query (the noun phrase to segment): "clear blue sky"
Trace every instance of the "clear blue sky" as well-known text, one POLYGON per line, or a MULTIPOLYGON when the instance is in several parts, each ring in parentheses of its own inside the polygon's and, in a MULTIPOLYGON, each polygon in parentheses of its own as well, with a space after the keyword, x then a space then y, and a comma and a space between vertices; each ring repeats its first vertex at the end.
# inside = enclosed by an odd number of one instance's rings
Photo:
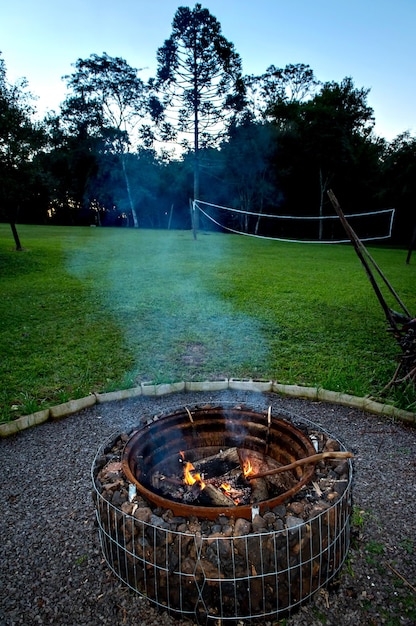
MULTIPOLYGON (((201 2, 221 23, 224 36, 233 43, 242 60, 244 74, 262 74, 271 63, 281 68, 290 63, 304 63, 310 65, 319 81, 340 81, 346 76, 351 76, 356 87, 371 88, 368 103, 374 109, 376 120, 376 133, 390 140, 406 129, 416 135, 416 0, 208 0, 201 2)), ((53 109, 57 111, 65 93, 65 82, 60 78, 74 69, 70 66, 79 58, 87 58, 90 54, 106 52, 112 56, 121 56, 133 67, 146 68, 140 75, 144 81, 156 72, 156 50, 170 34, 172 20, 178 6, 184 5, 193 7, 195 3, 175 0, 0 0, 0 50, 7 67, 7 77, 10 82, 22 77, 27 78, 30 89, 38 98, 37 106, 40 113, 53 109)))

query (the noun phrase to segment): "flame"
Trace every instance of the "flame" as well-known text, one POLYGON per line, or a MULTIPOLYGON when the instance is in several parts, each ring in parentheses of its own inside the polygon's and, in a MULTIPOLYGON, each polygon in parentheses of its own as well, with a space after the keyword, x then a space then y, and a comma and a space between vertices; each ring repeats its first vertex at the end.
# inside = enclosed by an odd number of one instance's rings
POLYGON ((245 477, 253 473, 253 467, 249 459, 248 459, 244 462, 243 467, 243 472, 245 477))
POLYGON ((221 489, 226 493, 230 493, 231 491, 231 485, 227 483, 223 483, 220 485, 220 489, 221 489))
POLYGON ((192 474, 192 473, 195 469, 192 463, 188 462, 186 462, 184 470, 184 480, 187 485, 192 485, 196 483, 196 482, 200 483, 200 487, 202 490, 205 486, 205 483, 204 483, 200 474, 201 473, 192 474))

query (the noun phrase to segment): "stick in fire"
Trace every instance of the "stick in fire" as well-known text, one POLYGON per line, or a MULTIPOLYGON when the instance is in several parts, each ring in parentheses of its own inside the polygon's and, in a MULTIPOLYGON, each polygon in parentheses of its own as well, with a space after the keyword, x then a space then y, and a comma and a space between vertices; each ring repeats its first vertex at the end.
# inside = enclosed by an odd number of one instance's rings
POLYGON ((351 452, 335 451, 328 451, 302 458, 287 465, 263 472, 255 474, 250 474, 246 476, 247 480, 251 480, 280 473, 285 472, 300 466, 318 462, 325 459, 342 459, 353 458, 353 454, 351 452))

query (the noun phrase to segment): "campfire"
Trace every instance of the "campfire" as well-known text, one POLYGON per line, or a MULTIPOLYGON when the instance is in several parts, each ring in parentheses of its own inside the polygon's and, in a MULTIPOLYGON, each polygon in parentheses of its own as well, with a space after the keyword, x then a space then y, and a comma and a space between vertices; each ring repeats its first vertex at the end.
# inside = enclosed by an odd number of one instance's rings
POLYGON ((256 504, 255 510, 260 512, 278 505, 300 490, 311 478, 314 472, 314 462, 302 464, 297 461, 313 456, 316 451, 309 437, 286 420, 272 418, 271 409, 263 415, 247 409, 215 407, 210 407, 195 410, 183 409, 164 417, 162 421, 152 422, 130 436, 123 455, 123 471, 130 482, 136 485, 140 493, 156 505, 171 509, 177 515, 194 515, 201 518, 215 519, 219 514, 230 515, 251 519, 253 515, 252 505, 256 504), (296 463, 286 472, 277 473, 281 467, 296 463), (267 477, 259 476, 266 471, 267 477), (234 499, 230 490, 234 491, 234 499))
POLYGON ((93 466, 93 476, 98 525, 104 556, 115 573, 132 588, 172 614, 189 617, 200 624, 215 620, 275 618, 285 615, 331 580, 340 569, 348 550, 351 477, 350 453, 330 436, 304 420, 272 415, 272 410, 257 412, 243 406, 223 407, 205 407, 183 408, 154 420, 127 435, 123 434, 99 451, 93 466))

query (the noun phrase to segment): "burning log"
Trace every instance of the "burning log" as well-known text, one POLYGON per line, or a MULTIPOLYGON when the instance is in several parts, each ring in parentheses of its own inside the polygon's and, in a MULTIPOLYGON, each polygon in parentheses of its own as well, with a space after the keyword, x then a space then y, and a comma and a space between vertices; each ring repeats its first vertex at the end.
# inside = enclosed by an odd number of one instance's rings
POLYGON ((267 486, 267 482, 264 478, 260 477, 251 481, 252 494, 250 499, 251 503, 256 503, 264 501, 269 498, 269 491, 267 486))
POLYGON ((205 486, 201 492, 200 499, 203 500, 207 500, 209 504, 216 506, 224 506, 228 507, 232 506, 236 506, 236 503, 221 490, 210 483, 205 483, 205 486))
POLYGON ((236 446, 225 450, 222 450, 216 454, 197 460, 193 462, 196 470, 202 475, 207 477, 214 476, 225 475, 234 469, 240 468, 240 462, 236 446))

